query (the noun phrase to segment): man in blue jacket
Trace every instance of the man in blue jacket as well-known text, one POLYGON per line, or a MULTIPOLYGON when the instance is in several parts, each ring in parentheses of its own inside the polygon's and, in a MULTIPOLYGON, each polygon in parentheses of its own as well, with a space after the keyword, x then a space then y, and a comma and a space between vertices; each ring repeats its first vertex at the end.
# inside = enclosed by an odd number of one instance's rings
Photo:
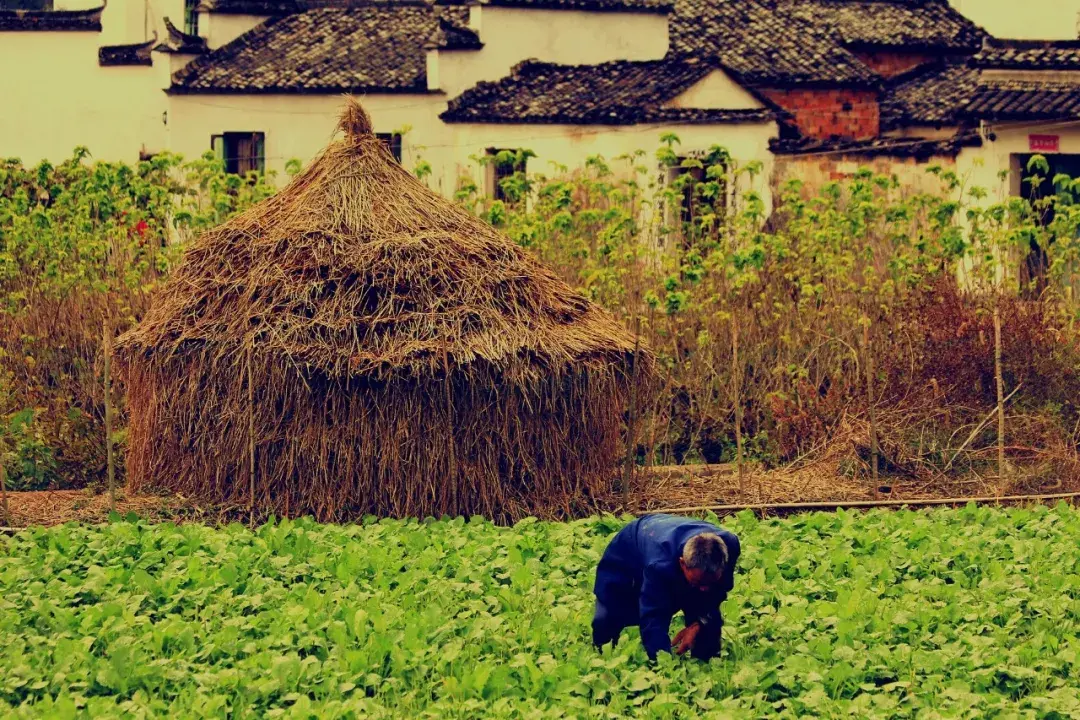
POLYGON ((650 658, 654 659, 660 651, 674 651, 680 655, 690 649, 695 658, 707 660, 719 653, 722 621, 719 607, 733 586, 735 568, 740 552, 740 544, 735 534, 703 521, 659 514, 637 518, 617 533, 608 546, 598 566, 595 584, 596 608, 593 624, 593 642, 598 648, 609 642, 616 643, 623 628, 639 625, 643 644, 650 658), (685 627, 670 642, 668 634, 671 618, 680 610, 684 613, 685 627))

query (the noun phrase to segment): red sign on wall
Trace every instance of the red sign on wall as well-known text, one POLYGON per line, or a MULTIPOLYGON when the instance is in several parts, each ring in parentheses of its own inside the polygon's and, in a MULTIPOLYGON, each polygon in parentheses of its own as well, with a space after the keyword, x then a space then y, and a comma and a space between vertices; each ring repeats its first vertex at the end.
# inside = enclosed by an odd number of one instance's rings
POLYGON ((1039 135, 1033 134, 1029 136, 1029 149, 1033 152, 1059 152, 1059 135, 1039 135))

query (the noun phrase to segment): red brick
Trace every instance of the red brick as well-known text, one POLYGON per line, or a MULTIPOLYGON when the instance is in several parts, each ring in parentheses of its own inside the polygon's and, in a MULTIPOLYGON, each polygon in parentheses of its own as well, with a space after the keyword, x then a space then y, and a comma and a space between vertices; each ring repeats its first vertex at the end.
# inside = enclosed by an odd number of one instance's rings
POLYGON ((902 74, 934 60, 934 56, 924 53, 897 51, 899 52, 880 51, 878 52, 854 52, 858 58, 876 72, 888 78, 902 74))

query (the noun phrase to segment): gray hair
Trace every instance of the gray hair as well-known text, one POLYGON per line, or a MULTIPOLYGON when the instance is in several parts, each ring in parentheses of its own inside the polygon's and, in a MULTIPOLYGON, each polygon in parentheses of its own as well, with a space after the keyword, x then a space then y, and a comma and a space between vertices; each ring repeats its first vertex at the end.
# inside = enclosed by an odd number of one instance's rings
POLYGON ((728 562, 728 555, 726 543, 716 534, 707 532, 695 535, 685 543, 682 554, 682 558, 686 566, 691 569, 700 569, 711 576, 718 576, 724 571, 728 562))

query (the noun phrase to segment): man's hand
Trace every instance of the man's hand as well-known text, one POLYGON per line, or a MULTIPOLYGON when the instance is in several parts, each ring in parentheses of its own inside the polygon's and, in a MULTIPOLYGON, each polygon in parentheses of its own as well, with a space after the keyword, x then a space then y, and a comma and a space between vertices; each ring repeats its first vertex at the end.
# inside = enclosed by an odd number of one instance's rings
POLYGON ((675 648, 676 655, 682 655, 688 650, 692 648, 698 634, 701 629, 700 623, 695 622, 678 632, 672 642, 672 647, 675 648))

